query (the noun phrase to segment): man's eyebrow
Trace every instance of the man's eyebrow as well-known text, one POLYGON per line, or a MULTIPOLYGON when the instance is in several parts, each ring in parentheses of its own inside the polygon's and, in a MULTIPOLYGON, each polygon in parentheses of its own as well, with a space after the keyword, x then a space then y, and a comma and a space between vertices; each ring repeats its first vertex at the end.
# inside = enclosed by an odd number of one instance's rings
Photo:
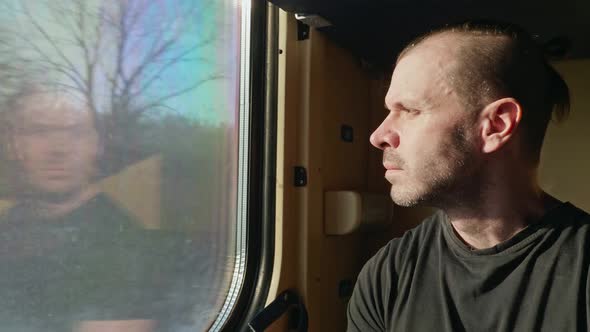
POLYGON ((47 129, 52 130, 52 129, 61 130, 78 129, 86 127, 85 123, 79 122, 81 123, 61 124, 50 124, 39 122, 33 122, 23 125, 15 126, 16 129, 22 129, 20 130, 28 129, 43 130, 47 129))
POLYGON ((404 104, 403 103, 398 101, 398 102, 393 103, 393 107, 389 107, 389 106, 386 101, 384 104, 384 107, 389 110, 396 109, 409 110, 414 109, 416 108, 409 107, 404 104))

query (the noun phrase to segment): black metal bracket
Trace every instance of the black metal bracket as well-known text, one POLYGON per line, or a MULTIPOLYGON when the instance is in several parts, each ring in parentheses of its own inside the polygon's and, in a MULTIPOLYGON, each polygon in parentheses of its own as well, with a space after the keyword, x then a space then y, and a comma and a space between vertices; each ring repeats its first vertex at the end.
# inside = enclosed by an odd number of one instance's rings
POLYGON ((302 187, 307 185, 307 173, 306 168, 305 168, 301 166, 298 166, 294 167, 294 185, 297 187, 302 187))
POLYGON ((252 332, 262 332, 275 321, 279 319, 282 315, 292 308, 289 321, 289 329, 298 332, 307 332, 308 328, 308 313, 301 299, 294 290, 287 290, 278 295, 278 297, 254 317, 248 326, 252 332))
POLYGON ((354 140, 354 130, 352 126, 346 125, 342 125, 341 128, 341 140, 345 142, 352 143, 354 140))
POLYGON ((298 34, 297 40, 300 41, 309 39, 310 28, 309 25, 306 24, 298 20, 297 21, 297 36, 298 34))

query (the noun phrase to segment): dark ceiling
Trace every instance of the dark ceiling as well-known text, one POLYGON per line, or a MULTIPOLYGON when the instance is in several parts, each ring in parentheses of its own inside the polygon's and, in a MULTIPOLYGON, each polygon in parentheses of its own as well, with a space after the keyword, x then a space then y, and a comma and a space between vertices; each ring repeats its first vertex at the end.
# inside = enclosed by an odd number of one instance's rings
POLYGON ((519 0, 515 1, 499 0, 495 1, 457 0, 296 0, 269 0, 274 4, 291 13, 317 14, 331 22, 332 26, 319 29, 335 42, 348 49, 365 61, 383 69, 390 68, 401 48, 414 37, 443 24, 472 19, 493 19, 519 24, 538 37, 540 42, 557 41, 552 49, 555 54, 562 53, 567 48, 566 58, 590 58, 590 0, 519 0))

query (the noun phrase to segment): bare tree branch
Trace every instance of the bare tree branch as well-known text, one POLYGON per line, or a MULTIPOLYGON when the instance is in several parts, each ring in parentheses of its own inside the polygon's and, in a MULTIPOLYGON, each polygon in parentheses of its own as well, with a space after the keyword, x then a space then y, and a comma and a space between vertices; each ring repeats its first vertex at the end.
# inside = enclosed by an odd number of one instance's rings
MULTIPOLYGON (((49 64, 51 68, 65 75, 72 80, 81 91, 87 91, 86 87, 84 83, 84 78, 82 74, 76 70, 76 67, 67 65, 65 66, 53 60, 51 56, 44 51, 36 44, 23 36, 24 41, 42 58, 35 60, 40 64, 45 63, 49 64)), ((34 60, 28 60, 33 62, 34 60)))
POLYGON ((19 54, 13 52, 14 42, 0 38, 0 74, 5 79, 18 78, 18 73, 24 69, 40 77, 48 77, 49 72, 57 74, 70 82, 57 81, 56 85, 81 92, 87 99, 87 103, 94 112, 98 112, 99 104, 102 111, 111 114, 114 121, 136 120, 146 112, 163 107, 167 101, 196 89, 206 82, 224 78, 224 75, 208 75, 166 92, 151 90, 180 64, 194 62, 211 62, 212 60, 198 55, 198 50, 214 43, 218 37, 212 32, 195 34, 195 22, 206 18, 206 11, 215 1, 197 5, 192 2, 178 3, 178 7, 170 8, 157 1, 127 0, 106 3, 93 8, 84 0, 34 2, 47 9, 38 11, 50 16, 37 18, 25 0, 21 0, 21 7, 11 9, 19 12, 39 39, 26 35, 30 30, 7 34, 18 40, 16 45, 24 51, 19 54), (144 24, 155 14, 162 14, 155 24, 144 24), (184 38, 189 33, 196 38, 189 45, 184 38), (56 26, 64 31, 60 34, 53 34, 51 26, 56 26), (78 52, 79 57, 72 56, 71 52, 78 52), (97 93, 101 94, 101 100, 97 101, 97 93))
POLYGON ((219 75, 209 75, 206 79, 200 80, 192 85, 185 88, 166 95, 162 96, 156 100, 148 104, 138 108, 134 110, 134 117, 138 117, 142 115, 145 111, 150 109, 154 107, 160 106, 164 104, 164 102, 172 98, 182 95, 199 87, 206 83, 217 80, 227 78, 225 75, 217 74, 219 75))
POLYGON ((162 65, 158 71, 149 78, 146 81, 132 96, 138 96, 143 93, 152 86, 153 83, 160 79, 162 74, 172 66, 178 63, 187 55, 193 52, 199 48, 203 46, 198 44, 193 47, 188 49, 177 56, 173 58, 168 60, 162 65))
MULTIPOLYGON (((25 13, 29 19, 31 24, 37 29, 37 31, 41 33, 45 39, 53 48, 61 59, 66 62, 71 69, 71 71, 77 73, 77 77, 83 78, 75 69, 76 67, 66 55, 62 52, 61 48, 57 45, 55 41, 42 27, 36 20, 32 15, 30 11, 26 5, 23 6, 25 13)), ((38 47, 35 48, 39 49, 38 47)))

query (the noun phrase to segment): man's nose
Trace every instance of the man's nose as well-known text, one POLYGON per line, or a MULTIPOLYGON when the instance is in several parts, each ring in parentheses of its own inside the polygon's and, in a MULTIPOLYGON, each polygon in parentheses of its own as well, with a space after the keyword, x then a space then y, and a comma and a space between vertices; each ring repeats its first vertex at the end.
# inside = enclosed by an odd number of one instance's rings
POLYGON ((65 131, 54 131, 47 139, 48 143, 51 145, 49 150, 53 153, 66 153, 70 151, 75 143, 73 140, 74 138, 65 131))
POLYGON ((370 139, 371 144, 377 148, 383 150, 389 147, 394 148, 398 148, 400 141, 400 136, 397 130, 394 128, 393 124, 387 117, 375 131, 371 134, 370 139))

